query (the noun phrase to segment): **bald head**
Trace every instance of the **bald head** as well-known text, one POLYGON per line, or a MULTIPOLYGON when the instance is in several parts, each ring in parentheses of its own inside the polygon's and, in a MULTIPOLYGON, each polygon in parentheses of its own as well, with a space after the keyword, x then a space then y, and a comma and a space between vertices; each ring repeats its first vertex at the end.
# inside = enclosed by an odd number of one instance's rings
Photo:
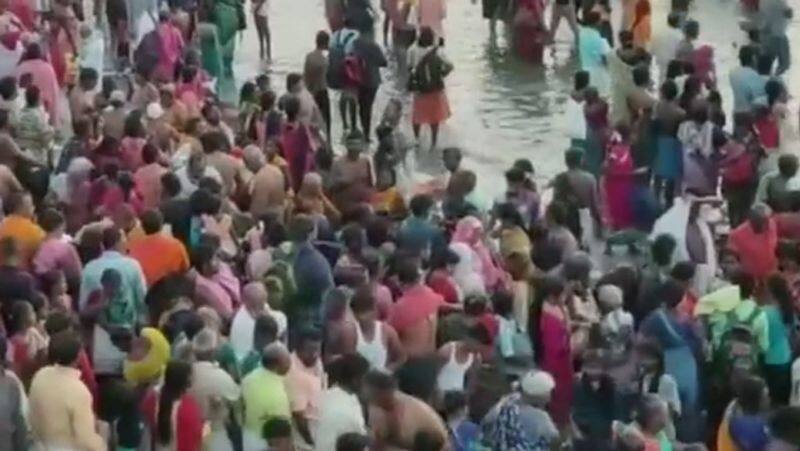
POLYGON ((264 347, 262 358, 262 366, 266 369, 280 375, 284 375, 289 371, 291 363, 290 353, 286 347, 281 342, 273 342, 264 347))
POLYGON ((259 315, 264 311, 267 304, 268 296, 267 290, 262 282, 250 282, 242 289, 242 301, 245 307, 252 316, 255 317, 259 315))

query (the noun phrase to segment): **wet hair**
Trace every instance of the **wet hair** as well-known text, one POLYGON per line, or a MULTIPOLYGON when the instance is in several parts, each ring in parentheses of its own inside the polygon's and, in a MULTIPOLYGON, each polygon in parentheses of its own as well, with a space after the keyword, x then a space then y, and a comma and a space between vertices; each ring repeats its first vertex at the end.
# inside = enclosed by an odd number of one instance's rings
POLYGON ((254 100, 257 93, 257 87, 255 83, 251 81, 246 81, 242 86, 240 90, 239 98, 241 103, 246 101, 250 101, 254 100))
POLYGON ((25 100, 28 107, 38 106, 40 102, 40 89, 36 85, 31 85, 26 89, 25 94, 25 100))
POLYGON ((393 391, 397 389, 397 379, 392 375, 383 371, 377 370, 372 370, 367 373, 365 382, 367 386, 377 391, 393 391))
POLYGON ((677 29, 680 25, 681 19, 681 15, 674 12, 670 12, 667 17, 667 23, 669 27, 677 29))
POLYGON ((21 192, 15 192, 10 194, 6 200, 5 198, 4 211, 7 216, 18 212, 25 206, 26 200, 30 195, 28 192, 25 191, 21 192))
POLYGON ((104 229, 102 235, 102 243, 105 250, 110 250, 114 248, 122 241, 123 237, 123 233, 119 228, 115 226, 111 226, 104 229))
POLYGON ((740 65, 744 66, 748 66, 752 65, 756 56, 758 52, 754 47, 749 45, 745 45, 740 48, 738 54, 738 58, 740 65))
POLYGON ((590 75, 588 71, 580 70, 575 73, 573 79, 573 89, 577 91, 585 90, 590 84, 590 75))
POLYGON ((147 135, 143 122, 143 115, 141 110, 134 110, 129 113, 124 122, 124 136, 129 137, 135 137, 142 138, 147 135))
POLYGON ((668 279, 661 286, 659 290, 659 295, 666 307, 671 309, 677 307, 684 298, 686 290, 678 281, 674 280, 668 279))
POLYGON ((5 100, 9 100, 18 92, 16 78, 12 76, 7 76, 0 79, 0 96, 5 100))
POLYGON ((171 172, 167 172, 161 176, 160 182, 163 190, 171 197, 177 196, 181 191, 181 184, 180 180, 177 175, 171 172))
POLYGON ((163 219, 162 215, 159 210, 154 209, 146 211, 141 215, 140 220, 142 228, 146 235, 150 235, 155 234, 161 231, 163 224, 163 219))
POLYGON ((190 363, 180 360, 170 360, 166 366, 164 374, 164 381, 159 394, 156 430, 158 443, 165 445, 170 443, 172 438, 172 422, 173 404, 178 401, 183 394, 189 389, 191 381, 192 367, 190 363))
POLYGON ((353 432, 349 432, 341 435, 337 438, 336 443, 335 451, 363 451, 367 450, 370 443, 368 436, 353 432))
POLYGON ((372 287, 368 285, 362 285, 356 289, 350 302, 350 308, 355 315, 362 313, 370 312, 376 310, 376 301, 372 287))
POLYGON ((297 335, 297 348, 301 348, 307 344, 312 343, 321 343, 323 340, 323 336, 321 332, 317 328, 311 327, 303 327, 297 335))
MULTIPOLYGON (((770 76, 772 73, 772 69, 774 62, 773 56, 769 54, 759 53, 756 58, 756 69, 759 75, 766 76, 770 76)), ((768 80, 769 82, 774 80, 768 80)))
POLYGON ((74 135, 81 137, 86 137, 90 132, 92 128, 92 124, 90 120, 86 117, 79 117, 72 121, 72 127, 74 135))
POLYGON ((317 49, 326 49, 329 47, 330 37, 329 33, 324 30, 320 30, 316 35, 315 42, 317 49))
POLYGON ((688 37, 692 39, 696 39, 699 35, 700 29, 700 25, 698 21, 690 19, 685 22, 683 29, 684 34, 688 37))
POLYGON ((524 220, 518 210, 513 204, 509 203, 503 203, 498 205, 496 209, 496 213, 499 220, 509 222, 518 227, 524 230, 525 228, 524 220))
POLYGON ((274 417, 269 419, 263 424, 262 431, 262 438, 267 441, 284 438, 290 438, 292 435, 292 426, 288 419, 280 417, 274 417))
POLYGON ((287 75, 286 80, 286 87, 287 91, 291 92, 294 87, 302 81, 302 75, 298 73, 292 72, 287 75))
POLYGON ((602 18, 599 12, 595 11, 589 11, 584 14, 584 25, 589 27, 594 26, 600 23, 602 18))
POLYGON ((751 376, 740 379, 735 388, 737 404, 743 410, 745 414, 753 415, 757 414, 762 410, 764 393, 766 385, 763 379, 755 376, 751 376))
POLYGON ((358 354, 346 354, 340 356, 329 362, 326 368, 326 372, 332 385, 338 385, 353 390, 358 389, 358 383, 369 370, 369 363, 365 358, 358 354))
POLYGON ((275 105, 277 98, 276 93, 272 90, 267 90, 263 92, 262 91, 259 101, 262 111, 268 111, 273 109, 275 105))
POLYGON ((398 262, 396 269, 397 276, 400 283, 406 285, 411 285, 419 282, 421 277, 419 268, 416 262, 412 258, 408 258, 398 262))
POLYGON ((200 270, 212 262, 217 250, 214 246, 207 244, 199 244, 192 247, 190 256, 191 264, 195 269, 200 270))
POLYGON ((33 42, 28 44, 23 53, 20 59, 20 63, 21 62, 32 60, 44 60, 44 55, 41 47, 37 42, 33 42))
POLYGON ((428 26, 422 26, 420 30, 419 36, 417 40, 418 47, 425 48, 434 45, 435 37, 434 31, 428 26))
POLYGON ((770 106, 774 105, 786 91, 784 84, 778 80, 771 79, 766 82, 765 86, 765 90, 767 97, 769 107, 770 106))
POLYGON ((576 169, 580 167, 582 163, 584 156, 582 149, 570 148, 565 153, 565 163, 568 169, 576 169))
POLYGON ((740 297, 743 299, 747 299, 751 298, 755 290, 755 280, 751 275, 741 269, 736 271, 736 273, 732 275, 731 280, 732 284, 738 286, 740 291, 740 297))
POLYGON ((639 87, 644 87, 649 84, 651 79, 650 76, 649 68, 645 66, 639 65, 634 68, 632 73, 633 79, 634 84, 639 87))
POLYGON ((666 266, 671 263, 672 257, 677 245, 675 238, 668 234, 659 234, 655 239, 651 245, 650 250, 653 261, 660 266, 666 266))
POLYGON ((566 204, 562 201, 555 200, 547 207, 546 214, 547 218, 555 224, 557 225, 564 226, 568 223, 568 208, 566 204))
POLYGON ((65 220, 63 215, 57 210, 53 208, 48 208, 38 215, 38 221, 40 226, 48 233, 52 232, 65 224, 65 220))
POLYGON ((159 149, 153 144, 148 142, 143 147, 141 153, 142 157, 142 161, 146 164, 151 164, 156 162, 158 158, 159 153, 159 149))
POLYGON ((771 296, 777 304, 781 312, 783 323, 790 329, 794 327, 796 317, 794 307, 794 303, 793 294, 788 282, 782 275, 776 273, 770 276, 767 280, 767 287, 771 296))
POLYGON ((222 200, 219 196, 204 188, 200 188, 193 192, 189 200, 190 208, 192 215, 197 216, 205 214, 210 215, 216 215, 219 211, 222 205, 222 200))
POLYGON ((784 154, 779 156, 778 163, 778 168, 780 173, 783 178, 792 178, 797 174, 798 170, 798 164, 799 164, 797 156, 793 154, 784 154))
POLYGON ((666 80, 660 87, 660 94, 664 99, 668 101, 672 101, 676 99, 678 95, 678 89, 677 85, 674 81, 670 80, 666 80))
POLYGON ((433 207, 435 203, 433 199, 430 195, 424 194, 415 195, 410 201, 409 207, 414 217, 420 218, 426 216, 430 211, 433 207))
MULTIPOLYGON (((683 61, 673 59, 668 62, 666 72, 666 78, 669 80, 673 80, 679 76, 684 75, 685 71, 685 65, 683 61)), ((677 90, 677 84, 676 87, 677 90)))
POLYGON ((230 144, 226 135, 221 131, 210 131, 203 134, 200 139, 204 153, 209 154, 217 151, 228 152, 230 149, 230 144))
POLYGON ((85 67, 80 69, 79 78, 79 84, 83 86, 89 85, 89 83, 96 83, 99 79, 99 75, 97 71, 93 68, 89 67, 85 67))
POLYGON ((465 393, 461 391, 449 390, 444 393, 443 398, 443 411, 445 418, 456 413, 461 410, 467 407, 467 398, 465 393))
POLYGON ((296 96, 292 95, 287 95, 282 102, 282 106, 287 118, 288 122, 294 122, 297 118, 300 108, 300 101, 296 96))
POLYGON ((81 344, 77 335, 71 331, 62 331, 50 337, 48 348, 48 359, 51 364, 55 364, 63 366, 70 366, 74 364, 77 359, 81 349, 81 344))
POLYGON ((683 282, 689 282, 695 275, 696 270, 696 266, 693 262, 689 261, 682 261, 675 264, 672 269, 670 273, 671 277, 676 280, 683 282))
POLYGON ((279 328, 278 324, 274 318, 267 314, 261 314, 255 319, 253 339, 254 341, 254 347, 259 348, 259 351, 269 344, 277 340, 279 332, 279 328))
POLYGON ((519 183, 523 182, 526 178, 525 172, 515 167, 513 167, 505 172, 505 178, 508 183, 519 183))
POLYGON ((8 129, 10 125, 10 116, 9 111, 4 109, 0 109, 0 129, 8 129))

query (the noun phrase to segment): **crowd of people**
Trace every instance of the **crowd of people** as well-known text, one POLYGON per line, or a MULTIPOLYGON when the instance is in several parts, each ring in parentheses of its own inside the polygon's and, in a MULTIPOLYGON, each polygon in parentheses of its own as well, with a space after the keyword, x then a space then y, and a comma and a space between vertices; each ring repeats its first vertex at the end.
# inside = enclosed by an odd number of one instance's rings
MULTIPOLYGON (((456 146, 439 151, 446 173, 421 181, 406 157, 421 150, 422 125, 430 128, 430 149, 439 153, 438 130, 450 114, 445 82, 455 65, 446 57, 445 0, 384 0, 379 11, 368 0, 325 0, 329 30, 319 31, 300 72, 288 74, 280 94, 267 74, 242 82, 237 105, 227 104, 216 95, 220 80, 233 76, 238 34, 251 23, 240 0, 136 2, 0 0, 0 328, 0 450, 328 451, 401 450, 428 451, 653 450, 784 451, 800 449, 800 165, 795 121, 783 75, 790 66, 787 28, 793 13, 784 0, 744 1, 742 27, 751 42, 739 49, 739 65, 728 74, 734 105, 723 105, 712 46, 704 45, 689 1, 672 0, 664 32, 651 32, 651 0, 622 0, 622 20, 615 35, 609 1, 483 0, 483 15, 492 22, 507 20, 517 55, 538 64, 562 21, 570 25, 578 67, 566 109, 565 170, 538 187, 531 156, 508 167, 501 196, 488 201, 456 146), (372 106, 389 71, 413 100, 409 115, 397 97, 379 115, 372 106), (332 131, 340 124, 343 153, 332 131), (414 137, 404 136, 408 115, 414 137)), ((261 59, 272 59, 269 0, 251 3, 261 59)))

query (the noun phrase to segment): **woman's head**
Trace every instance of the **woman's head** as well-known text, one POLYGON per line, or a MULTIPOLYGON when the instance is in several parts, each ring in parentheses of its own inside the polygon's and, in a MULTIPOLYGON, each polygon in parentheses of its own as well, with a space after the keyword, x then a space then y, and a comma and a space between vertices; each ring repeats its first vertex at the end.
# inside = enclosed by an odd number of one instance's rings
POLYGON ((556 305, 564 305, 565 286, 564 282, 559 278, 554 276, 546 276, 540 281, 539 290, 542 299, 546 302, 556 305))
POLYGON ((33 42, 28 44, 21 58, 21 61, 38 60, 44 60, 44 55, 41 47, 38 42, 33 42))
POLYGON ((141 110, 133 110, 127 116, 124 123, 124 133, 126 137, 140 138, 144 138, 147 134, 143 119, 143 114, 141 110))
MULTIPOLYGON (((161 445, 171 443, 173 426, 172 423, 173 405, 189 388, 191 384, 192 368, 191 364, 185 361, 179 360, 171 360, 167 364, 164 376, 164 381, 160 393, 157 423, 158 441, 161 445)), ((181 425, 175 425, 177 428, 181 425)))

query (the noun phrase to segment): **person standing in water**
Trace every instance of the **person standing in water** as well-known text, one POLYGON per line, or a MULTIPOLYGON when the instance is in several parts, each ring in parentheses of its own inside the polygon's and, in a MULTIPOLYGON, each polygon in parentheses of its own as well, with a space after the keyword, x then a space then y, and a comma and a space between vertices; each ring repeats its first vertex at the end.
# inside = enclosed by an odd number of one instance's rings
POLYGON ((449 103, 446 95, 444 82, 446 77, 452 70, 453 66, 435 43, 434 31, 428 27, 422 27, 417 43, 408 51, 408 59, 410 71, 409 88, 414 93, 412 119, 414 134, 418 144, 422 125, 431 125, 431 149, 435 149, 438 142, 439 125, 451 116, 449 103))

